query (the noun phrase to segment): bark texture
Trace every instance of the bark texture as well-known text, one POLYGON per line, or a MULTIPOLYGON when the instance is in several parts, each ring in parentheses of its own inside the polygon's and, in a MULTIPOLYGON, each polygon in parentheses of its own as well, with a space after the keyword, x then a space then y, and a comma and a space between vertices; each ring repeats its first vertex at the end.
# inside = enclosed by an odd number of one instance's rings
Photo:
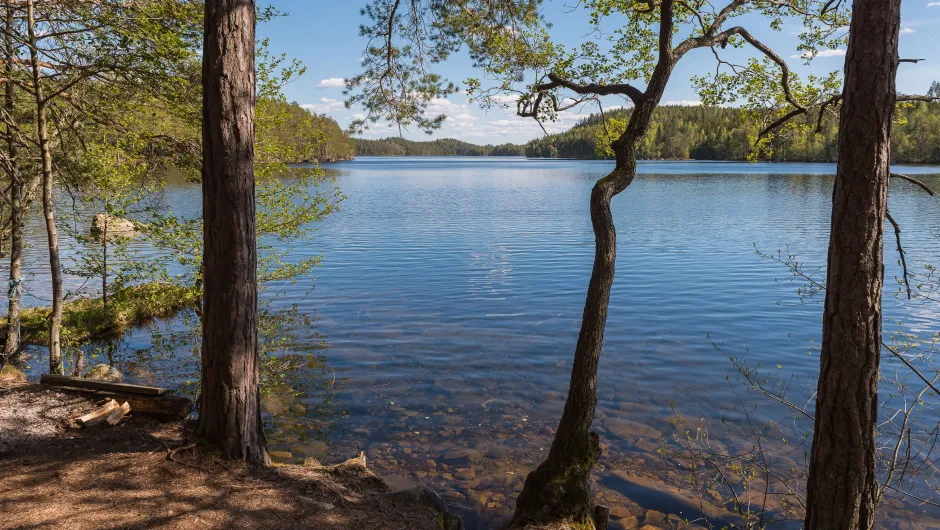
POLYGON ((202 177, 204 220, 204 274, 202 380, 199 417, 195 433, 219 448, 225 457, 243 460, 253 465, 270 465, 260 412, 257 332, 258 316, 257 298, 254 151, 255 53, 255 5, 253 0, 207 0, 205 8, 205 30, 203 60, 203 164, 202 177))
POLYGON ((44 97, 41 82, 41 70, 38 57, 34 10, 34 0, 27 0, 27 17, 31 67, 33 79, 33 93, 36 109, 37 138, 40 150, 42 182, 42 202, 46 228, 52 288, 52 306, 49 318, 49 353, 50 373, 64 375, 64 365, 61 352, 60 331, 63 312, 63 282, 55 220, 53 187, 54 183, 51 150, 47 127, 47 103, 44 97))
POLYGON ((877 491, 875 434, 878 406, 877 387, 881 341, 883 274, 883 238, 889 177, 891 123, 894 111, 901 0, 854 0, 848 48, 840 128, 838 167, 834 188, 820 370, 808 484, 805 526, 806 530, 867 530, 873 527, 877 491))
POLYGON ((590 200, 590 210, 595 242, 595 257, 588 288, 565 407, 548 456, 526 479, 523 490, 518 497, 515 511, 509 527, 518 528, 552 522, 564 522, 586 528, 595 528, 595 508, 591 497, 589 484, 590 474, 600 455, 598 434, 590 430, 596 409, 598 364, 603 344, 611 291, 615 275, 616 247, 616 231, 611 211, 611 200, 629 186, 636 177, 637 151, 648 130, 653 112, 661 99, 674 65, 671 43, 672 33, 672 1, 666 0, 661 6, 662 19, 659 62, 642 97, 632 114, 625 131, 612 146, 616 156, 616 168, 594 185, 590 200))
MULTIPOLYGON (((9 274, 9 281, 7 289, 8 301, 7 322, 3 352, 0 356, 0 368, 8 362, 17 364, 20 348, 20 326, 19 315, 22 272, 21 267, 24 243, 23 233, 27 202, 25 186, 22 177, 19 173, 17 158, 17 147, 12 126, 7 123, 6 130, 7 152, 9 159, 8 173, 10 177, 11 238, 9 274)), ((12 78, 14 50, 12 35, 14 23, 13 8, 9 6, 6 10, 6 32, 4 41, 4 55, 7 60, 5 68, 6 76, 12 78)), ((6 83, 4 104, 8 120, 12 120, 15 108, 15 96, 13 83, 6 83)))

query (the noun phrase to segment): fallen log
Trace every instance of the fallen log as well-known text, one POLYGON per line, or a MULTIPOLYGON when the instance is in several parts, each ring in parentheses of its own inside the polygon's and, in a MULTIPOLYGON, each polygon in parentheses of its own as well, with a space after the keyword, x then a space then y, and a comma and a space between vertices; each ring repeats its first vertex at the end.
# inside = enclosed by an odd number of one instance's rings
POLYGON ((107 424, 112 427, 118 424, 131 409, 131 407, 129 403, 125 401, 123 405, 114 409, 107 415, 106 420, 107 424))
MULTIPOLYGON (((189 399, 173 395, 162 389, 160 395, 143 395, 126 392, 62 385, 55 382, 58 378, 51 379, 46 376, 42 376, 41 383, 58 391, 79 394, 94 399, 113 399, 121 403, 127 402, 136 414, 144 415, 165 422, 179 421, 185 419, 193 409, 193 403, 189 399)), ((138 385, 125 385, 133 387, 138 385)), ((120 387, 124 385, 116 385, 120 387)))
POLYGON ((111 412, 119 408, 117 402, 113 399, 112 399, 102 407, 76 419, 76 422, 80 425, 84 427, 90 426, 98 423, 104 419, 108 418, 111 412))
POLYGON ((134 394, 157 396, 166 394, 167 390, 162 388, 128 384, 108 382, 77 377, 63 376, 47 374, 43 374, 40 378, 40 384, 59 386, 65 386, 134 394))

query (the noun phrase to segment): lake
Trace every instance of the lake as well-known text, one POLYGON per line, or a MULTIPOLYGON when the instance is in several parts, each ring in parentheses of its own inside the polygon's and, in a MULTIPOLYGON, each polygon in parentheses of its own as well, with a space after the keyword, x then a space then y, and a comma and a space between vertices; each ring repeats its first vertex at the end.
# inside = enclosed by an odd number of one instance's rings
MULTIPOLYGON (((294 462, 310 456, 334 462, 364 450, 379 473, 427 482, 483 529, 506 515, 525 475, 545 454, 563 405, 593 254, 588 202, 591 186, 613 166, 605 161, 528 160, 523 158, 362 158, 325 167, 348 198, 312 240, 297 244, 297 256, 324 255, 312 291, 310 282, 272 286, 265 295, 279 308, 296 303, 301 312, 316 316, 316 323, 295 327, 287 349, 311 355, 307 375, 289 391, 266 398, 266 415, 281 434, 271 436, 277 458, 294 462)), ((806 423, 783 406, 750 390, 728 357, 746 355, 747 364, 790 383, 790 400, 805 404, 815 386, 823 304, 800 299, 786 266, 756 254, 790 250, 808 270, 825 264, 834 165, 701 162, 641 162, 637 180, 612 203, 618 234, 618 261, 600 370, 597 427, 606 450, 596 473, 599 498, 632 510, 652 509, 691 518, 696 511, 667 490, 682 484, 684 473, 661 446, 678 447, 676 418, 686 417, 693 433, 701 420, 724 452, 741 453, 751 446, 747 434, 753 426, 768 436, 805 431, 806 423), (790 426, 765 427, 767 423, 781 420, 790 426)), ((940 201, 906 182, 892 183, 889 208, 901 226, 910 269, 940 262, 940 201)), ((132 379, 181 389, 198 373, 191 345, 175 345, 170 354, 151 352, 153 330, 133 331, 121 344, 116 363, 132 379)), ((885 237, 885 328, 931 337, 940 331, 938 303, 896 296, 900 271, 893 234, 885 237)), ((32 219, 27 284, 32 305, 47 299, 41 219, 32 219)), ((889 520, 939 521, 940 510, 892 497, 884 512, 889 520)), ((164 198, 175 210, 195 212, 199 205, 199 186, 174 183, 164 198)), ((940 189, 940 167, 897 167, 894 171, 917 174, 935 189, 940 189)), ((775 456, 782 465, 800 466, 808 446, 797 443, 788 455, 775 456)), ((910 483, 920 495, 938 496, 925 485, 934 477, 922 474, 910 483)), ((186 329, 186 316, 158 325, 161 334, 186 329)), ((134 243, 141 260, 156 253, 143 240, 134 243)), ((38 350, 32 364, 34 376, 44 367, 38 350)), ((71 277, 66 288, 76 289, 83 282, 71 277)), ((885 357, 886 373, 898 365, 885 357)))

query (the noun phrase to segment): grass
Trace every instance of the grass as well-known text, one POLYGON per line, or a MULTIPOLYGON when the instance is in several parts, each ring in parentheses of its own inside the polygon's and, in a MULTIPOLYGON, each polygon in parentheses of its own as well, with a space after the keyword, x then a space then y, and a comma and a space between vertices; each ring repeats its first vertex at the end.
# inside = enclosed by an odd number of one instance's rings
MULTIPOLYGON (((99 340, 115 339, 122 336, 130 329, 158 318, 170 317, 182 310, 197 306, 201 294, 193 288, 160 282, 154 282, 126 288, 112 295, 107 306, 103 305, 100 298, 84 298, 64 303, 61 335, 63 342, 73 346, 99 340)), ((23 343, 33 345, 45 345, 48 341, 48 323, 49 307, 22 309, 20 315, 20 323, 23 343)), ((5 318, 0 320, 0 327, 7 325, 5 318)))
POLYGON ((2 368, 0 368, 0 384, 7 383, 18 383, 26 380, 25 374, 11 364, 7 364, 2 368))

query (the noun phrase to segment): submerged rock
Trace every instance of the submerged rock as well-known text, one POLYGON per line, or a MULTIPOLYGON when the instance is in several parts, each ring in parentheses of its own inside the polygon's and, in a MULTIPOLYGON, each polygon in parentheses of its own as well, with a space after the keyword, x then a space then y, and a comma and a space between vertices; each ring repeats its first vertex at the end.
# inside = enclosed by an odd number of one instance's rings
POLYGON ((85 376, 86 379, 90 379, 107 382, 120 383, 123 379, 122 373, 112 366, 104 364, 98 364, 90 369, 85 376))
POLYGON ((461 448, 457 447, 449 450, 443 453, 440 460, 450 465, 454 465, 474 463, 479 463, 482 459, 482 454, 477 450, 466 448, 461 448))

